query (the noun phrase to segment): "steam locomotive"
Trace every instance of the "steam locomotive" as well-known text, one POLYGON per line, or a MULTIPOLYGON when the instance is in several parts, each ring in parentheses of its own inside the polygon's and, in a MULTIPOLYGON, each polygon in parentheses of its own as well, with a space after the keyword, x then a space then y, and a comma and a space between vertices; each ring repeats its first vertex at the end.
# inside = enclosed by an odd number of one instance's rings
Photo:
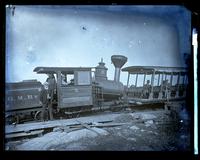
MULTIPOLYGON (((111 55, 111 60, 115 67, 115 71, 114 80, 108 80, 107 75, 107 69, 102 59, 98 66, 94 67, 36 67, 33 71, 39 74, 54 75, 56 78, 56 90, 53 99, 50 103, 52 110, 46 116, 52 115, 56 118, 67 117, 73 116, 73 114, 77 116, 79 113, 95 111, 106 109, 114 108, 117 106, 125 106, 147 104, 163 103, 176 100, 183 100, 186 96, 186 89, 188 81, 187 74, 187 69, 183 67, 146 66, 130 66, 122 69, 123 72, 128 72, 127 84, 125 87, 120 81, 120 76, 121 68, 127 61, 127 57, 120 55, 111 55), (142 78, 143 85, 138 85, 138 81, 139 77, 142 78), (151 84, 145 84, 146 80, 151 84)), ((6 83, 6 102, 5 106, 6 120, 9 123, 15 122, 18 123, 31 119, 38 120, 41 116, 42 104, 40 101, 40 91, 43 84, 36 80, 26 80, 16 83, 6 83)))
MULTIPOLYGON (((52 103, 53 110, 52 111, 55 116, 63 114, 69 114, 73 112, 78 112, 96 110, 101 109, 102 106, 123 103, 124 85, 120 81, 120 74, 121 68, 127 61, 127 57, 120 55, 114 55, 110 58, 115 67, 115 73, 114 80, 108 80, 107 75, 107 69, 102 59, 98 66, 94 68, 92 67, 36 67, 33 71, 39 74, 51 74, 55 75, 56 79, 56 94, 52 103)), ((41 112, 42 106, 39 98, 40 94, 40 90, 42 86, 42 83, 36 80, 26 80, 16 83, 6 83, 6 104, 5 108, 6 114, 6 119, 8 123, 12 123, 14 121, 18 123, 28 119, 38 119, 41 112)))

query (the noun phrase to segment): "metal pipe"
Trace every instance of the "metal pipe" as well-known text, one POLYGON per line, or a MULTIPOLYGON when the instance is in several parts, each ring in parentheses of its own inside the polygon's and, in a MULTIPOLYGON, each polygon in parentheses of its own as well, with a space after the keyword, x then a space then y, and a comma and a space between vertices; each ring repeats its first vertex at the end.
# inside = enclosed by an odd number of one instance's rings
POLYGON ((154 69, 153 74, 151 78, 151 93, 153 93, 154 80, 155 75, 155 71, 154 69))
POLYGON ((143 86, 144 86, 146 78, 146 74, 145 72, 143 82, 143 86))
POLYGON ((160 74, 158 74, 158 81, 157 86, 159 86, 160 80, 160 74))
POLYGON ((129 84, 130 73, 128 73, 127 85, 127 89, 129 84))
POLYGON ((173 75, 173 71, 171 74, 170 80, 170 84, 172 87, 173 75))
POLYGON ((163 84, 164 72, 162 73, 161 82, 161 93, 163 90, 163 84))
POLYGON ((136 76, 135 87, 137 87, 138 74, 137 72, 136 76))
POLYGON ((59 98, 61 95, 61 86, 60 88, 61 84, 61 71, 57 71, 56 75, 57 73, 57 96, 58 102, 58 106, 60 106, 60 102, 61 103, 59 99, 59 98))
POLYGON ((177 79, 177 86, 179 86, 180 77, 180 73, 179 72, 177 79))

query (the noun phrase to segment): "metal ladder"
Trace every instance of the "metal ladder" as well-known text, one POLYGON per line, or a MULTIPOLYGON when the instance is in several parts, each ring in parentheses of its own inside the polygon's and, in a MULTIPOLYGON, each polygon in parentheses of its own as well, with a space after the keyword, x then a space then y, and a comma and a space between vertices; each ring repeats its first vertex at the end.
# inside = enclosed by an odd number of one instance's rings
POLYGON ((98 86, 95 85, 93 88, 94 97, 95 103, 96 104, 98 104, 96 105, 100 107, 100 111, 102 107, 102 103, 104 99, 103 98, 103 91, 102 87, 98 86))

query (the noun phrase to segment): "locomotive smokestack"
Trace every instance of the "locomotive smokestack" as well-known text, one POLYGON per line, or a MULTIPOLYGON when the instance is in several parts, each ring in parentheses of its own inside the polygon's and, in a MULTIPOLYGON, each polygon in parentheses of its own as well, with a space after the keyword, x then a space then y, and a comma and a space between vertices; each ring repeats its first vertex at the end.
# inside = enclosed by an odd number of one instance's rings
POLYGON ((120 55, 113 55, 112 57, 111 55, 111 60, 115 67, 115 71, 114 80, 115 82, 119 82, 120 78, 120 74, 121 68, 127 61, 127 57, 120 55))

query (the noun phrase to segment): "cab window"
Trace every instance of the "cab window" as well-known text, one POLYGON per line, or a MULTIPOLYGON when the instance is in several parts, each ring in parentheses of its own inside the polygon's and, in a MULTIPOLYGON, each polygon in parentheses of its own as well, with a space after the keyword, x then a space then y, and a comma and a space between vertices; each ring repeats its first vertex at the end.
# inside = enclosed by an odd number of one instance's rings
POLYGON ((67 86, 74 85, 74 74, 67 74, 61 73, 61 85, 63 86, 67 86))
POLYGON ((90 85, 91 83, 91 72, 89 71, 78 71, 77 74, 77 85, 90 85))

